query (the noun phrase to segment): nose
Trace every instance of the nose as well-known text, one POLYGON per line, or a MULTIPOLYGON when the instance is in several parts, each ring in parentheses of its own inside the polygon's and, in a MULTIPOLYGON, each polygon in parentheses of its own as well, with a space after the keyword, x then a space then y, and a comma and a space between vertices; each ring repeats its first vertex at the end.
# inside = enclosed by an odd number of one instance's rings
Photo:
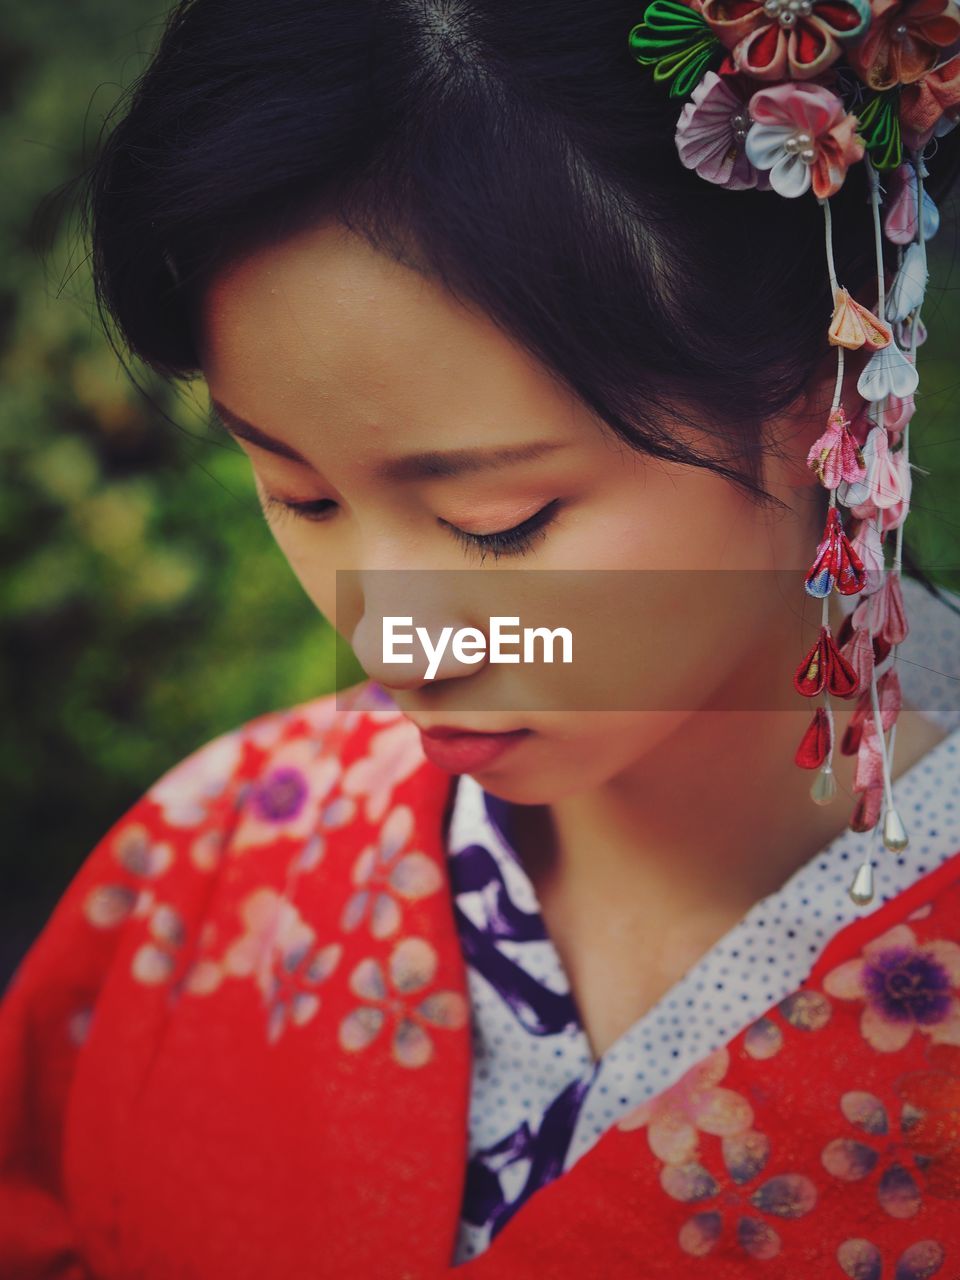
POLYGON ((463 590, 465 574, 456 571, 393 569, 357 570, 351 595, 361 611, 348 636, 358 661, 369 677, 389 689, 416 690, 448 680, 465 678, 478 672, 486 663, 486 629, 478 625, 466 603, 463 590), (479 633, 474 662, 461 661, 454 652, 453 637, 468 626, 479 633))

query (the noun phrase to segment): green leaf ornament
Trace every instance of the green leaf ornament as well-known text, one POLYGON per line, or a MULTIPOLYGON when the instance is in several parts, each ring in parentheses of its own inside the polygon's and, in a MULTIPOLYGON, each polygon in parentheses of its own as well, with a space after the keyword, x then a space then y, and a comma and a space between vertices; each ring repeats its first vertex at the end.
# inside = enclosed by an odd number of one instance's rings
POLYGON ((860 131, 871 159, 877 170, 888 170, 897 168, 902 163, 902 144, 899 114, 899 90, 876 93, 859 113, 860 131))
POLYGON ((645 11, 643 21, 632 28, 629 34, 629 48, 640 65, 654 66, 654 80, 658 82, 670 81, 670 97, 685 97, 695 88, 721 46, 719 41, 700 14, 677 0, 653 0, 645 11))

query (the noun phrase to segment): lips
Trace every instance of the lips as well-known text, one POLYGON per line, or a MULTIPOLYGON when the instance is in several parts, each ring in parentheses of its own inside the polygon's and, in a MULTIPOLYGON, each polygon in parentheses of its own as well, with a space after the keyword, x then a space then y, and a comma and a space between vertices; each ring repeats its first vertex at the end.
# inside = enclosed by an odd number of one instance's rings
POLYGON ((530 730, 522 729, 501 733, 489 733, 465 731, 454 726, 438 726, 428 730, 420 729, 423 754, 435 765, 452 773, 466 773, 489 766, 512 746, 529 736, 530 730))

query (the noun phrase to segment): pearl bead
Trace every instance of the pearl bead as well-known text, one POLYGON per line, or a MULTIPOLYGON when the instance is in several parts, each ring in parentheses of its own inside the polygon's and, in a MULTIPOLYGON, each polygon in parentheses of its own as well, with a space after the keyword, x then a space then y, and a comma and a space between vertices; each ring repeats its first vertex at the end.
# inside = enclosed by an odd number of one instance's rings
POLYGON ((809 147, 800 151, 800 158, 805 164, 812 165, 816 158, 815 148, 809 147))
POLYGON ((892 33, 895 39, 902 40, 908 33, 908 27, 904 24, 898 24, 894 29, 892 33))

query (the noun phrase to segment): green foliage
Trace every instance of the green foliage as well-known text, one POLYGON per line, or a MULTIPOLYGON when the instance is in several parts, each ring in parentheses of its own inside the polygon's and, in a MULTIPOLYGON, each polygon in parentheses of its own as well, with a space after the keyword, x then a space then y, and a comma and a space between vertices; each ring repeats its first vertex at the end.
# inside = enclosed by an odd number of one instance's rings
POLYGON ((30 241, 34 210, 47 194, 78 172, 122 86, 136 76, 159 33, 162 8, 142 0, 37 1, 8 11, 0 64, 7 72, 0 133, 6 164, 0 231, 0 360, 0 552, 7 567, 0 586, 0 647, 5 679, 2 748, 6 803, 3 874, 12 898, 38 897, 37 913, 46 908, 91 845, 156 777, 204 741, 264 711, 332 690, 334 633, 304 594, 261 517, 245 455, 220 431, 207 425, 202 387, 177 390, 143 374, 150 398, 134 389, 96 323, 85 253, 74 222, 63 218, 45 242, 30 241))

